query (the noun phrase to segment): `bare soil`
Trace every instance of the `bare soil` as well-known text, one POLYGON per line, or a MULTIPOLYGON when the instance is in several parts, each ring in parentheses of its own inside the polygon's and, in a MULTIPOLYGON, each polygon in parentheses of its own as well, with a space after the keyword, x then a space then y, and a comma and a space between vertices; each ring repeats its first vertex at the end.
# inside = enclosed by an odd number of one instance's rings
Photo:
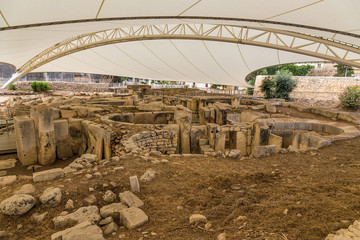
MULTIPOLYGON (((155 164, 132 157, 104 166, 98 166, 98 171, 103 173, 103 177, 94 177, 88 181, 83 175, 95 172, 90 168, 77 175, 73 175, 49 182, 35 184, 37 190, 35 195, 39 197, 45 188, 51 186, 62 187, 63 195, 61 206, 45 210, 39 203, 27 213, 18 217, 0 215, 0 230, 5 230, 11 234, 8 239, 49 239, 50 235, 56 231, 53 226, 52 219, 63 211, 67 199, 73 199, 76 209, 86 205, 84 198, 90 194, 94 194, 97 199, 96 205, 100 207, 106 205, 101 196, 109 189, 117 194, 130 189, 128 177, 134 175, 141 176, 149 167, 159 173, 150 183, 141 183, 141 191, 138 195, 145 203, 144 210, 151 221, 136 230, 128 230, 123 227, 119 228, 115 236, 106 236, 107 239, 119 239, 118 235, 125 234, 125 239, 134 240, 145 236, 145 239, 216 239, 217 234, 227 232, 227 239, 258 239, 279 240, 286 239, 313 240, 324 239, 326 235, 349 225, 355 220, 360 218, 360 137, 355 139, 336 142, 329 147, 314 152, 281 154, 260 158, 245 158, 237 160, 227 158, 197 157, 163 157, 159 159, 168 159, 170 163, 155 164), (202 213, 212 225, 211 230, 205 230, 203 226, 190 226, 188 218, 195 213, 202 213), (42 213, 46 211, 50 212, 41 225, 31 220, 31 215, 36 212, 42 213), (110 171, 117 166, 124 166, 125 170, 118 172, 110 171), (144 235, 143 232, 156 232, 156 236, 144 235), (235 220, 240 216, 246 216, 244 220, 235 220), (96 189, 93 193, 89 193, 89 187, 96 189), (18 224, 22 224, 22 228, 17 229, 18 224), (113 187, 110 182, 116 183, 113 187)), ((0 200, 4 199, 30 180, 22 180, 1 190, 0 200)))

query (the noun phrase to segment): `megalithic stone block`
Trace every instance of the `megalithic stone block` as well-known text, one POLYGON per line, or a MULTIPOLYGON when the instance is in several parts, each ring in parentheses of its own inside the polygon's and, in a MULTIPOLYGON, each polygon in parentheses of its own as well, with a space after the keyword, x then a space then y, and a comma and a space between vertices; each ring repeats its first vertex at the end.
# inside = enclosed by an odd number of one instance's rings
POLYGON ((73 156, 73 152, 70 146, 69 141, 69 125, 67 120, 63 119, 59 120, 54 120, 55 140, 57 157, 60 159, 67 158, 73 156))
POLYGON ((53 115, 52 108, 50 108, 46 105, 37 105, 39 106, 32 107, 30 112, 30 116, 34 119, 35 131, 37 131, 38 158, 38 162, 42 165, 49 165, 54 163, 56 159, 55 131, 54 130, 53 115))
POLYGON ((82 127, 81 125, 82 119, 77 119, 71 118, 68 123, 69 127, 69 144, 74 154, 78 154, 79 152, 79 150, 83 140, 83 136, 82 127))
POLYGON ((17 153, 19 159, 22 165, 26 166, 36 164, 38 160, 36 142, 35 137, 35 133, 34 120, 26 116, 20 116, 18 117, 14 117, 14 123, 16 139, 17 153))

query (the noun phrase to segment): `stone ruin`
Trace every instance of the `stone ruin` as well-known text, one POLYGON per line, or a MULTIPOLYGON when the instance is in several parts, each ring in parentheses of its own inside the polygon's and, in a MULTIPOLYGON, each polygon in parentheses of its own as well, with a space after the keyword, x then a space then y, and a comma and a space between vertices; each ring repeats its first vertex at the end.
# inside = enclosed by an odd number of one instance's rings
POLYGON ((153 90, 146 86, 131 86, 125 94, 61 97, 45 97, 42 101, 23 98, 13 103, 15 114, 14 120, 18 157, 24 166, 36 164, 47 165, 53 164, 58 159, 66 159, 75 155, 81 155, 85 153, 95 154, 99 160, 129 154, 137 154, 156 153, 168 155, 181 154, 201 154, 211 156, 226 156, 239 157, 249 156, 260 157, 270 154, 312 150, 330 145, 332 141, 359 136, 359 130, 352 124, 360 124, 360 117, 351 113, 303 106, 298 103, 257 99, 244 96, 232 96, 210 95, 192 91, 192 96, 188 96, 183 90, 177 95, 172 88, 172 94, 168 94, 164 91, 153 90), (327 117, 329 121, 307 118, 295 118, 281 112, 280 108, 291 108, 299 112, 305 112, 327 117))

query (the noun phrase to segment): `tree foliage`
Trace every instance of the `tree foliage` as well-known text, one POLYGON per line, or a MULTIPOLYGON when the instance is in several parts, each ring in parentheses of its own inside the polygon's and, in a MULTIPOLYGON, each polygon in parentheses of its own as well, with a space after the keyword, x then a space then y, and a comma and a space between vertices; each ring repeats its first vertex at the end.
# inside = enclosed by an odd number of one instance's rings
POLYGON ((260 87, 261 92, 263 92, 266 99, 273 98, 283 98, 287 100, 291 99, 290 98, 290 94, 295 87, 296 85, 296 81, 293 77, 292 73, 290 71, 286 70, 282 70, 277 72, 274 77, 266 77, 263 81, 260 87))
POLYGON ((342 77, 351 77, 354 73, 354 69, 353 67, 341 64, 339 64, 335 65, 335 66, 337 70, 337 73, 333 76, 342 77))
POLYGON ((275 94, 275 83, 272 78, 273 77, 267 76, 263 81, 260 87, 261 92, 265 93, 264 94, 265 99, 267 99, 274 98, 275 94))

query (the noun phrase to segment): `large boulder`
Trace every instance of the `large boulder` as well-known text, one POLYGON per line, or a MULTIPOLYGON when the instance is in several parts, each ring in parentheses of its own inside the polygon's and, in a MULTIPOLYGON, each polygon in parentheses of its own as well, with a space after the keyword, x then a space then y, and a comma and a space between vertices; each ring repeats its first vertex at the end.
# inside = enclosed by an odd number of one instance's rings
POLYGON ((17 194, 4 200, 0 203, 0 212, 6 215, 21 215, 27 212, 35 205, 36 201, 36 200, 33 196, 25 194, 17 194))
POLYGON ((101 219, 101 217, 99 213, 99 210, 97 206, 89 206, 87 207, 82 207, 80 208, 76 211, 72 213, 68 214, 64 216, 60 216, 53 218, 53 221, 55 228, 59 229, 60 228, 64 228, 75 223, 80 223, 85 221, 89 221, 93 223, 98 223, 101 219))
POLYGON ((104 240, 102 229, 96 225, 93 225, 90 221, 86 221, 73 226, 75 227, 68 228, 62 231, 55 233, 51 235, 51 240, 104 240))
POLYGON ((61 190, 62 189, 58 188, 48 187, 50 188, 46 188, 43 193, 40 197, 39 199, 41 203, 42 203, 44 207, 55 207, 59 205, 60 205, 61 200, 62 196, 61 190))

